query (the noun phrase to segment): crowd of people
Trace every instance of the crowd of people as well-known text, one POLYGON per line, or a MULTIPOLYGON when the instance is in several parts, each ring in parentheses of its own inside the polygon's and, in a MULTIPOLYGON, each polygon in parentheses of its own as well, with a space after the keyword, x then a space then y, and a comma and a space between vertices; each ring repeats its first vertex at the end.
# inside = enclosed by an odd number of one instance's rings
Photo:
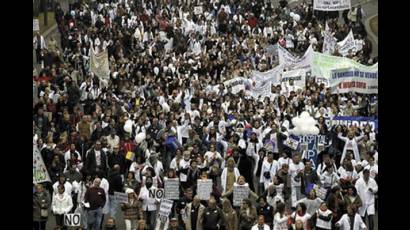
POLYGON ((378 173, 377 130, 369 126, 363 127, 325 124, 325 119, 331 119, 335 116, 360 116, 378 118, 377 95, 355 94, 331 94, 330 89, 310 78, 304 89, 286 92, 284 85, 272 85, 270 96, 256 101, 243 90, 235 95, 223 82, 238 76, 247 78, 253 70, 266 71, 278 65, 278 57, 267 50, 266 46, 278 44, 296 55, 302 55, 311 44, 315 51, 321 51, 326 21, 337 40, 343 40, 351 29, 363 46, 362 50, 347 57, 367 65, 377 63, 377 58, 370 58, 372 48, 362 21, 363 11, 359 6, 343 12, 344 23, 339 22, 339 13, 314 11, 311 3, 304 2, 291 7, 283 0, 275 7, 271 1, 244 0, 178 1, 166 1, 96 0, 92 1, 76 1, 66 13, 57 5, 55 13, 61 44, 53 37, 49 42, 40 34, 34 37, 33 43, 39 68, 33 67, 33 147, 40 151, 51 181, 33 185, 33 228, 44 230, 50 216, 54 216, 56 229, 65 229, 63 218, 67 213, 81 213, 81 229, 119 229, 120 221, 127 229, 201 229, 205 230, 314 229, 375 229, 373 218, 377 210, 378 173), (319 130, 331 143, 319 153, 317 166, 284 143, 293 127, 292 118, 307 110, 317 121, 319 130), (176 200, 166 221, 158 217, 160 200, 149 196, 149 190, 163 187, 166 178, 179 178, 180 199, 176 200), (89 71, 91 47, 97 53, 108 51, 110 74, 108 83, 89 71), (201 200, 197 193, 197 179, 212 179, 213 185, 210 200, 201 200), (250 195, 237 208, 233 204, 233 187, 237 185, 249 185, 250 195), (114 192, 127 193, 129 203, 118 203, 114 192), (324 195, 318 196, 318 188, 324 195))

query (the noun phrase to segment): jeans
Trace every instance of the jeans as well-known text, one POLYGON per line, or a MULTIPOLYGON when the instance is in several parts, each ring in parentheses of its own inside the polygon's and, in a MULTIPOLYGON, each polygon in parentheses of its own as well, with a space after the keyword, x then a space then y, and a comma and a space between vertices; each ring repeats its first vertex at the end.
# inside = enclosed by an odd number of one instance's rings
POLYGON ((113 218, 115 219, 115 216, 118 208, 118 204, 116 200, 114 195, 109 195, 109 215, 113 218))
POLYGON ((135 230, 137 229, 137 225, 136 220, 133 220, 125 219, 125 226, 126 230, 135 230))
POLYGON ((99 230, 101 229, 102 213, 102 208, 99 208, 95 210, 90 210, 87 212, 88 220, 88 229, 93 230, 99 230))

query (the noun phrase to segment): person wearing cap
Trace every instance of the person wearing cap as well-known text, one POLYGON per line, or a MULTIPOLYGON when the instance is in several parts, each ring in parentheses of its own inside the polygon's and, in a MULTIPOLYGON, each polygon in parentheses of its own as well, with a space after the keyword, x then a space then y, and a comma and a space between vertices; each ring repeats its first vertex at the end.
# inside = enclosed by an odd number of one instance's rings
POLYGON ((138 220, 143 219, 143 214, 141 202, 138 199, 138 197, 135 193, 133 189, 126 189, 126 194, 128 194, 128 203, 122 203, 121 205, 121 209, 124 213, 124 217, 126 230, 136 229, 138 220))
POLYGON ((356 182, 355 186, 357 190, 357 192, 361 199, 363 204, 359 209, 359 212, 360 216, 364 219, 367 215, 367 217, 369 224, 369 230, 373 230, 374 226, 373 216, 375 215, 375 194, 377 194, 378 190, 378 186, 375 180, 370 177, 370 170, 368 169, 364 169, 363 172, 363 177, 359 178, 356 182))

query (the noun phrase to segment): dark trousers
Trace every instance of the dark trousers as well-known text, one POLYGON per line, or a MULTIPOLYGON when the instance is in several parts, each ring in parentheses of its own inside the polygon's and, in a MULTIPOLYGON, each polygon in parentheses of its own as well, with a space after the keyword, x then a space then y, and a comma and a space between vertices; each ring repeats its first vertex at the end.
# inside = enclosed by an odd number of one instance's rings
POLYGON ((46 221, 42 221, 38 222, 37 221, 33 221, 33 229, 36 230, 46 230, 46 221))
POLYGON ((367 210, 365 216, 363 219, 364 222, 366 222, 366 218, 367 218, 368 224, 368 230, 373 230, 374 228, 374 223, 373 216, 375 215, 368 215, 367 210))
POLYGON ((40 52, 41 54, 41 49, 36 49, 36 61, 38 64, 41 63, 41 55, 40 52))
POLYGON ((63 230, 67 229, 64 225, 64 215, 60 215, 56 214, 55 217, 56 224, 59 228, 60 226, 60 229, 65 229, 63 230))

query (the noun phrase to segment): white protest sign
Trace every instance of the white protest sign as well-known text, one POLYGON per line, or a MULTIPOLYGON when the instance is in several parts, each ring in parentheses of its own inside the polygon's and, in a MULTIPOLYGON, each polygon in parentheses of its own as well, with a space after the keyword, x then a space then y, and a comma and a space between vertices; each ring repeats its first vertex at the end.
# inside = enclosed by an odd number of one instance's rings
POLYGON ((284 144, 285 145, 294 150, 298 150, 297 149, 300 143, 299 141, 291 137, 289 137, 283 142, 284 144))
POLYGON ((324 34, 324 40, 323 44, 322 53, 329 54, 333 54, 335 50, 337 44, 337 40, 332 34, 329 27, 327 22, 326 22, 324 34))
POLYGON ((44 182, 49 181, 51 182, 49 175, 43 160, 39 150, 37 149, 39 148, 33 148, 33 183, 35 184, 44 182))
POLYGON ((310 45, 302 57, 296 57, 288 51, 283 47, 282 46, 278 46, 278 48, 279 64, 283 66, 283 68, 290 69, 294 69, 306 67, 311 65, 312 61, 313 61, 314 53, 312 46, 313 45, 310 45))
POLYGON ((158 211, 159 216, 168 217, 171 212, 173 204, 173 201, 171 200, 166 199, 162 199, 160 203, 159 213, 158 211))
POLYGON ((292 79, 293 80, 294 86, 301 87, 299 88, 304 88, 306 85, 306 77, 311 75, 311 71, 310 68, 300 68, 302 69, 298 69, 287 71, 282 73, 281 82, 284 83, 286 84, 284 85, 289 85, 289 83, 292 79))
POLYGON ((243 200, 243 199, 247 199, 249 196, 249 186, 247 185, 242 185, 234 184, 233 193, 233 206, 238 207, 240 206, 243 200))
POLYGON ((326 198, 327 190, 324 188, 317 185, 314 185, 313 189, 317 192, 316 193, 317 197, 323 200, 327 199, 326 198))
POLYGON ((39 25, 39 20, 37 19, 33 19, 33 31, 39 31, 40 30, 39 25))
POLYGON ((351 0, 314 0, 313 3, 313 8, 314 10, 325 11, 337 11, 349 9, 351 8, 351 0))
POLYGON ((197 194, 200 200, 209 200, 210 196, 210 195, 212 192, 213 181, 210 179, 201 179, 197 180, 197 194))
POLYGON ((180 199, 179 198, 179 179, 177 178, 164 178, 164 185, 165 199, 176 200, 180 199))
POLYGON ((378 94, 378 71, 364 71, 354 68, 345 68, 343 69, 339 69, 332 71, 332 76, 330 80, 330 84, 333 95, 334 94, 353 92, 365 94, 378 94))
POLYGON ((103 84, 107 86, 110 75, 109 62, 108 55, 108 51, 106 50, 97 54, 95 52, 93 48, 91 46, 90 53, 90 71, 94 73, 100 80, 103 84))
POLYGON ((64 225, 66 226, 75 227, 80 226, 81 222, 81 214, 79 213, 74 213, 72 214, 64 214, 64 225))
POLYGON ((245 90, 248 79, 247 79, 243 77, 237 77, 230 80, 228 80, 223 83, 226 88, 231 87, 231 91, 233 94, 237 94, 238 93, 242 90, 245 90))
POLYGON ((151 198, 160 199, 164 198, 164 189, 160 188, 151 188, 149 191, 149 197, 151 198))
POLYGON ((203 10, 202 6, 195 6, 194 9, 194 13, 195 15, 202 14, 203 10))
POLYGON ((119 203, 128 203, 128 194, 119 192, 114 192, 114 196, 116 201, 119 203))

